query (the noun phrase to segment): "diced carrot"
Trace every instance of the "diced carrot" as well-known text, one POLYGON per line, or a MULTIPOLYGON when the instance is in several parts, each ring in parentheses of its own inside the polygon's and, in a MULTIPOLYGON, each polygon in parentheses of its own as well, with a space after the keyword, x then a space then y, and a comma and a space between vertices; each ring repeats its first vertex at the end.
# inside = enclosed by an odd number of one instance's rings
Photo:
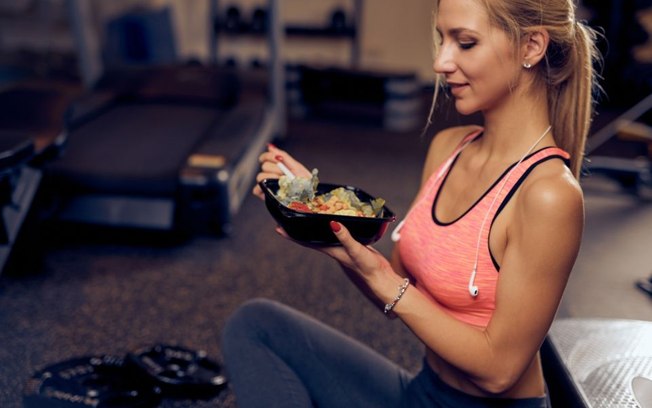
POLYGON ((298 201, 292 201, 288 206, 288 208, 301 212, 306 212, 310 213, 313 211, 307 205, 298 201))

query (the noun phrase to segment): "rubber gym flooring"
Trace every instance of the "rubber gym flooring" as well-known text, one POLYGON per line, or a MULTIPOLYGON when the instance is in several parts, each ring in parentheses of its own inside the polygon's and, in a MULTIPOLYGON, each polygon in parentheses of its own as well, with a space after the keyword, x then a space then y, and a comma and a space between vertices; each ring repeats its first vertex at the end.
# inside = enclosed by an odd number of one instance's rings
MULTIPOLYGON (((142 233, 119 234, 96 229, 43 227, 37 236, 43 251, 34 243, 34 257, 41 259, 33 269, 19 274, 3 274, 0 278, 0 406, 7 408, 21 407, 23 385, 36 369, 75 357, 106 354, 122 356, 138 348, 159 343, 180 344, 192 349, 205 350, 211 358, 221 359, 218 338, 226 317, 242 302, 255 296, 277 299, 310 314, 363 341, 402 365, 416 370, 421 362, 422 348, 400 321, 388 321, 357 292, 335 264, 324 256, 299 247, 275 235, 273 221, 260 201, 252 196, 247 199, 235 219, 233 235, 225 238, 199 237, 180 243, 142 233)), ((652 299, 634 287, 634 280, 648 277, 652 271, 652 202, 623 192, 613 181, 595 176, 584 180, 586 196, 586 232, 581 252, 559 312, 559 316, 590 317, 613 317, 652 320, 652 299)), ((324 182, 351 184, 386 199, 391 209, 403 215, 418 185, 427 139, 417 131, 404 133, 385 132, 375 127, 320 120, 292 121, 283 147, 310 166, 318 168, 324 182)), ((235 396, 228 390, 209 401, 165 400, 162 407, 236 407, 235 396)), ((376 247, 387 254, 391 247, 388 235, 376 247)))

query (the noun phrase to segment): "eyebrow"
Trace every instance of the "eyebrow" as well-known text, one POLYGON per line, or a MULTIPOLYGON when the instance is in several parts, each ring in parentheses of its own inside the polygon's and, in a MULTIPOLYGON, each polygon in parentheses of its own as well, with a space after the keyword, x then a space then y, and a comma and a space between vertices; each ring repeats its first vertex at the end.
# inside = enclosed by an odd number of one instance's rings
MULTIPOLYGON (((456 27, 448 30, 447 31, 448 34, 452 36, 457 36, 463 32, 468 32, 476 35, 480 35, 477 31, 467 28, 460 27, 456 27)), ((435 28, 437 32, 441 35, 442 35, 442 30, 438 27, 436 26, 435 28)))

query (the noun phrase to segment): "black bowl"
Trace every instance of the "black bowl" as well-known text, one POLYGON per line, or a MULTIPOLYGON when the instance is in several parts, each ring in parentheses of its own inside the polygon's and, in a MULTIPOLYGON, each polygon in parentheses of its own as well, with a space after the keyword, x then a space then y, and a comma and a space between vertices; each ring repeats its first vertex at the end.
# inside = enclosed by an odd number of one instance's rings
MULTIPOLYGON (((289 208, 280 202, 275 195, 279 188, 277 179, 266 179, 258 183, 264 193, 267 208, 277 222, 287 233, 293 239, 304 243, 322 245, 335 245, 339 243, 330 227, 330 221, 336 221, 344 225, 358 242, 366 245, 374 243, 382 237, 387 230, 389 223, 394 222, 396 218, 394 213, 385 206, 377 217, 364 217, 300 212, 289 208)), ((367 193, 355 187, 323 183, 319 183, 316 194, 323 194, 339 187, 343 187, 354 192, 359 199, 364 202, 369 202, 375 198, 367 193)))

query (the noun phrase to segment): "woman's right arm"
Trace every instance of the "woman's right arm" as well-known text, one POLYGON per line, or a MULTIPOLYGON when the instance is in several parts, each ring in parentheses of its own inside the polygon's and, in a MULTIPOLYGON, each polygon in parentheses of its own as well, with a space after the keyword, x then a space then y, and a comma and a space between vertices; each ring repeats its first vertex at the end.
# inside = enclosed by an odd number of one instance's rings
MULTIPOLYGON (((311 172, 300 162, 295 159, 289 154, 270 143, 268 149, 259 156, 260 169, 256 177, 256 184, 253 190, 253 194, 263 200, 265 199, 264 195, 260 187, 257 183, 265 179, 276 179, 283 175, 277 164, 279 162, 283 162, 289 170, 298 176, 311 178, 311 172)), ((341 265, 342 269, 355 286, 373 303, 381 308, 385 306, 370 290, 357 274, 343 265, 341 265)))

